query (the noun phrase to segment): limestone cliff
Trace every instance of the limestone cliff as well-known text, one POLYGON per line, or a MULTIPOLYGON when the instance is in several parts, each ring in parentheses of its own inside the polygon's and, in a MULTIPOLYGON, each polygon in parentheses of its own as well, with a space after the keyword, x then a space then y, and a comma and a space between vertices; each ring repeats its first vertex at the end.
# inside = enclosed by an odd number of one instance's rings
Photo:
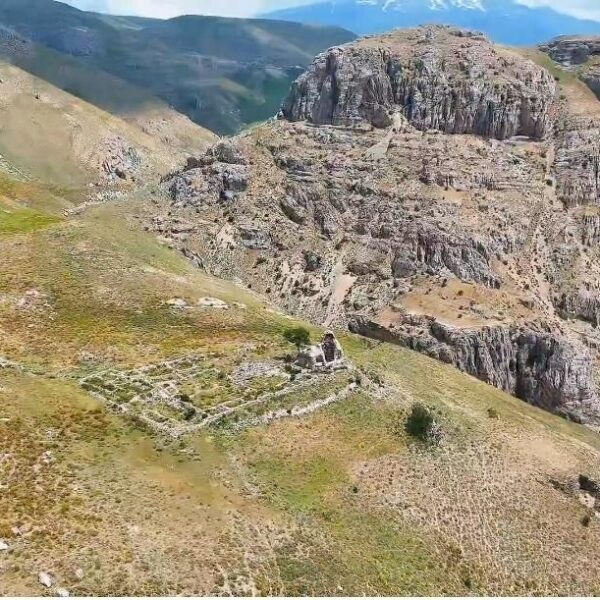
POLYGON ((594 56, 600 54, 600 36, 571 35, 566 35, 555 38, 544 44, 540 45, 540 49, 545 52, 556 62, 568 67, 587 63, 594 56))
POLYGON ((393 112, 401 111, 413 125, 420 129, 435 129, 448 133, 473 133, 502 140, 518 134, 543 139, 551 125, 549 110, 554 98, 555 82, 548 72, 533 63, 521 60, 510 54, 494 47, 482 35, 441 27, 430 27, 382 37, 365 39, 357 43, 331 49, 317 57, 307 71, 295 82, 283 108, 283 115, 291 121, 308 120, 316 124, 349 125, 365 121, 377 127, 391 126, 393 112))
POLYGON ((405 346, 452 365, 517 397, 574 420, 582 422, 594 422, 598 417, 597 394, 592 384, 595 366, 593 353, 579 342, 555 335, 550 332, 536 331, 523 327, 518 328, 501 326, 467 329, 450 326, 431 318, 407 318, 404 324, 390 329, 361 317, 350 321, 350 329, 356 333, 405 346))

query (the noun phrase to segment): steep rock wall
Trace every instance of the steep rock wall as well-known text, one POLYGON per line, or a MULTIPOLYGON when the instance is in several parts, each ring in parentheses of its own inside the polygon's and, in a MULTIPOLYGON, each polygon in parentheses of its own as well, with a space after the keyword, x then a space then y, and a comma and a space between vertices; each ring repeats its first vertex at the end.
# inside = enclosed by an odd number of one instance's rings
POLYGON ((317 124, 349 125, 367 122, 376 127, 391 126, 393 112, 402 111, 411 124, 420 129, 434 129, 453 134, 470 133, 500 139, 521 135, 539 139, 546 135, 551 125, 550 110, 556 94, 555 81, 545 70, 531 62, 499 51, 482 38, 457 30, 440 27, 428 27, 409 31, 405 43, 396 36, 388 43, 371 44, 368 39, 356 44, 333 48, 318 56, 306 72, 295 82, 283 108, 283 116, 292 121, 307 120, 317 124))

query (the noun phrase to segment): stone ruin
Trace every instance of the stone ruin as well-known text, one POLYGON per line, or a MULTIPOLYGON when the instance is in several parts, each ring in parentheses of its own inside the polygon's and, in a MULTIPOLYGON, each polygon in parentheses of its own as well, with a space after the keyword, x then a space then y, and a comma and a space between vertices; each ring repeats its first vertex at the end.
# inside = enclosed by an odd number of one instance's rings
POLYGON ((343 349, 332 331, 326 331, 320 344, 309 346, 300 350, 295 363, 302 368, 317 371, 323 369, 337 369, 346 367, 343 349))

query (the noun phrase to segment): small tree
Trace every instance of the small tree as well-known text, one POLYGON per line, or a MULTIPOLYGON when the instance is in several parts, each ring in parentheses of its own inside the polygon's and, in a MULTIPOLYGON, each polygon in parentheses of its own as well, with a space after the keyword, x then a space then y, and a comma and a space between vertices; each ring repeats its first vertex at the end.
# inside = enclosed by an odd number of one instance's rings
POLYGON ((443 434, 441 429, 430 409, 420 403, 415 403, 412 407, 411 412, 407 419, 405 427, 407 433, 423 441, 440 444, 443 434))
POLYGON ((297 327, 293 328, 289 328, 284 331, 283 336, 287 341, 295 345, 299 349, 304 346, 310 345, 311 340, 309 331, 303 327, 297 327))

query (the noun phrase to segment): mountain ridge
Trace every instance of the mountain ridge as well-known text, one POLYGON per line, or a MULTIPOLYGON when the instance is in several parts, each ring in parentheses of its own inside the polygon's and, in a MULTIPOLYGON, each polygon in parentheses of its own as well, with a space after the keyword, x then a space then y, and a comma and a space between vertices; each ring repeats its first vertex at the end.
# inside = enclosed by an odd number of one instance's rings
POLYGON ((217 133, 235 133, 242 127, 267 118, 276 112, 289 85, 315 53, 327 47, 354 39, 355 35, 338 27, 308 26, 284 21, 236 19, 213 17, 189 16, 166 20, 106 15, 82 11, 68 5, 48 0, 7 0, 0 5, 0 24, 28 40, 78 61, 83 69, 90 67, 106 73, 159 98, 193 121, 217 133))
POLYGON ((271 12, 266 15, 273 18, 294 20, 302 22, 340 25, 362 34, 380 33, 395 27, 411 27, 429 23, 448 24, 484 32, 496 43, 525 46, 538 44, 563 33, 578 33, 587 34, 600 33, 600 22, 575 18, 555 11, 548 7, 530 8, 513 0, 476 0, 472 2, 437 0, 426 2, 422 0, 373 0, 366 2, 355 0, 343 0, 335 2, 322 2, 271 12), (527 28, 522 26, 527 21, 527 28))

